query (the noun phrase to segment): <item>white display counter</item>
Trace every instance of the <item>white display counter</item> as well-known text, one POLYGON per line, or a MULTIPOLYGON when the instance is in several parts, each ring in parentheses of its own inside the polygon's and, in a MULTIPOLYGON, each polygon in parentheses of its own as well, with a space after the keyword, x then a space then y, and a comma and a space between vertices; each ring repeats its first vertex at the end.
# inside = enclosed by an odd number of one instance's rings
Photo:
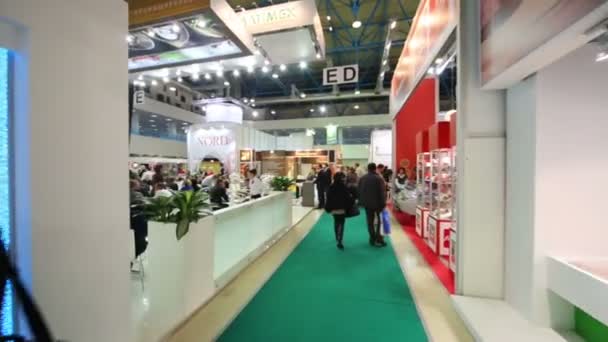
POLYGON ((148 239, 149 243, 145 259, 143 288, 138 280, 134 279, 132 284, 133 314, 139 341, 154 341, 160 339, 177 327, 237 275, 244 268, 267 249, 292 227, 292 194, 287 192, 272 194, 263 198, 222 209, 192 225, 187 235, 178 242, 175 236, 175 225, 150 222, 148 239))

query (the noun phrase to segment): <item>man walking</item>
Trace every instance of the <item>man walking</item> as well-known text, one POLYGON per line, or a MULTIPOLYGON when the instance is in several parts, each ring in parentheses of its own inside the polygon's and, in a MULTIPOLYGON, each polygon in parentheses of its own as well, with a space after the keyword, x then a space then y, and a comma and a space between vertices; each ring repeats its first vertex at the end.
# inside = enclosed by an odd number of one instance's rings
POLYGON ((319 165, 319 171, 317 177, 315 181, 317 189, 319 206, 318 205, 318 209, 324 209, 326 200, 327 192, 331 183, 331 170, 325 165, 319 165))
POLYGON ((386 189, 386 185, 382 177, 377 174, 377 168, 375 163, 370 163, 368 166, 368 173, 359 179, 359 194, 360 204, 365 208, 369 235, 369 243, 373 246, 386 246, 386 245, 380 232, 381 214, 386 205, 387 196, 386 189))

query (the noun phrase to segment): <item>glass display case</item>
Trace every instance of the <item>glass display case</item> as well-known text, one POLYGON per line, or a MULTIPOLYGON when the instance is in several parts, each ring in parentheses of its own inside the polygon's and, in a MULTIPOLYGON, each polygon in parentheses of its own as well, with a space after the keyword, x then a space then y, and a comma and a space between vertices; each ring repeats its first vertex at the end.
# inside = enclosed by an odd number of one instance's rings
POLYGON ((452 154, 452 149, 441 149, 435 150, 431 153, 431 177, 430 184, 431 192, 429 209, 431 215, 440 220, 452 220, 453 201, 452 154))
POLYGON ((430 197, 431 165, 431 153, 419 153, 417 156, 417 164, 416 168, 417 176, 417 203, 419 207, 425 208, 429 208, 430 204, 430 197))

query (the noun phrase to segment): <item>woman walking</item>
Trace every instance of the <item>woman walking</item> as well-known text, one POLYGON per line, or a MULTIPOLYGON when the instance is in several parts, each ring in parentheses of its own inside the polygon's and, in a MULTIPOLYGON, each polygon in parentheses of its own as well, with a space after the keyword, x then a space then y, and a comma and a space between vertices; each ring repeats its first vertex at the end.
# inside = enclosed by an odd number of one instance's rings
POLYGON ((342 244, 346 217, 349 210, 352 210, 356 200, 355 195, 347 187, 345 182, 346 178, 345 174, 341 172, 337 172, 334 176, 333 182, 329 188, 327 195, 327 201, 324 209, 329 213, 333 215, 335 236, 338 249, 343 250, 345 245, 342 244))

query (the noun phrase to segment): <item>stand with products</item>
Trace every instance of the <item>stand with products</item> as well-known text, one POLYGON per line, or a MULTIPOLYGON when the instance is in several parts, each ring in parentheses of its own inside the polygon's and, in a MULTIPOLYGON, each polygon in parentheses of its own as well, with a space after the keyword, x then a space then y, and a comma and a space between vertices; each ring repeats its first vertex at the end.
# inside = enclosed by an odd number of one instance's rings
POLYGON ((452 168, 451 176, 452 182, 452 191, 454 195, 452 198, 452 222, 450 234, 450 243, 449 266, 450 270, 455 273, 456 271, 456 257, 457 253, 456 249, 457 245, 457 203, 456 198, 457 176, 456 157, 457 135, 457 120, 456 111, 450 115, 450 137, 452 168))
POLYGON ((452 222, 452 206, 453 198, 452 175, 452 162, 450 138, 450 123, 446 121, 436 123, 429 128, 429 142, 431 150, 431 179, 430 186, 431 190, 430 213, 428 223, 428 234, 426 237, 427 244, 433 251, 441 256, 450 256, 450 237, 452 222))
POLYGON ((427 231, 429 214, 430 198, 431 158, 429 144, 429 134, 428 130, 424 130, 416 135, 416 141, 417 163, 416 167, 417 187, 416 227, 416 232, 420 237, 424 238, 428 235, 427 231))

